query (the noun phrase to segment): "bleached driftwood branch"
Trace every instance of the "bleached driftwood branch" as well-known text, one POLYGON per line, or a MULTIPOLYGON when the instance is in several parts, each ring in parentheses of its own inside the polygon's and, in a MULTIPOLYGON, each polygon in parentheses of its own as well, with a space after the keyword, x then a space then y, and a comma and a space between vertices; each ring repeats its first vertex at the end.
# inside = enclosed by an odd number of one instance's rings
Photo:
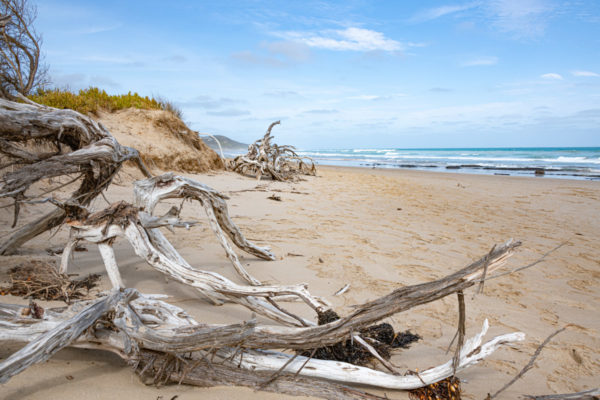
POLYGON ((264 136, 249 146, 247 154, 234 158, 231 162, 230 166, 231 170, 243 174, 249 174, 254 175, 259 179, 264 175, 270 177, 275 180, 281 181, 294 180, 298 174, 311 175, 316 175, 316 168, 313 161, 310 157, 299 156, 296 152, 294 147, 286 145, 280 146, 270 142, 273 138, 271 131, 274 126, 280 124, 280 120, 270 124, 264 136))
POLYGON ((160 176, 135 182, 134 187, 134 204, 143 211, 152 215, 156 206, 160 201, 171 198, 176 198, 196 200, 202 205, 209 220, 211 227, 239 275, 252 285, 260 285, 259 281, 249 275, 241 264, 227 237, 237 246, 241 249, 260 258, 267 260, 275 260, 275 256, 267 248, 257 246, 247 240, 229 216, 227 205, 225 201, 228 197, 201 183, 191 179, 168 173, 160 176))
MULTIPOLYGON (((34 183, 43 179, 61 176, 79 174, 80 186, 65 202, 80 205, 87 205, 101 192, 107 188, 123 163, 128 160, 133 160, 146 176, 151 176, 139 157, 137 150, 120 145, 101 124, 73 110, 61 110, 50 107, 38 105, 32 102, 26 104, 0 99, 0 171, 3 171, 0 180, 0 198, 10 197, 14 199, 15 215, 13 226, 16 225, 21 202, 28 200, 27 191, 34 183), (10 171, 6 168, 15 166, 20 167, 10 171)), ((19 229, 0 246, 0 254, 9 254, 34 237, 62 223, 68 213, 63 209, 56 209, 19 229)))
MULTIPOLYGON (((60 348, 71 345, 112 350, 126 359, 154 365, 159 358, 163 361, 171 355, 178 356, 185 363, 169 373, 184 378, 188 373, 192 377, 202 370, 206 371, 216 365, 245 370, 244 374, 250 377, 262 372, 275 372, 336 381, 348 384, 360 384, 389 389, 408 389, 421 387, 453 375, 452 359, 440 366, 422 371, 417 375, 394 375, 337 361, 317 360, 271 351, 259 350, 247 340, 263 328, 253 320, 239 324, 225 325, 211 325, 199 324, 178 307, 139 293, 133 289, 115 290, 104 300, 77 305, 61 312, 49 311, 44 322, 21 316, 18 305, 0 305, 0 340, 32 342, 0 364, 0 382, 5 382, 11 377, 33 363, 43 361, 60 348), (144 351, 153 351, 156 359, 149 362, 148 357, 140 356, 144 351), (31 331, 45 331, 35 338, 31 331), (192 356, 186 358, 185 353, 191 352, 192 356)), ((485 320, 482 332, 466 342, 461 352, 457 371, 466 368, 488 356, 503 344, 523 340, 524 335, 520 333, 501 335, 482 345, 482 339, 489 327, 485 320)), ((222 383, 216 376, 213 385, 222 383)), ((269 347, 272 343, 265 342, 263 347, 269 347)))
MULTIPOLYGON (((272 285, 246 286, 237 284, 219 274, 194 268, 180 255, 164 236, 160 230, 155 228, 146 230, 140 217, 144 212, 135 207, 124 202, 119 202, 100 212, 85 216, 71 222, 71 240, 62 255, 61 272, 66 272, 70 252, 73 248, 75 242, 84 240, 98 245, 113 287, 124 287, 112 248, 112 240, 117 237, 125 237, 138 255, 153 267, 181 282, 195 288, 204 296, 216 304, 231 302, 240 304, 258 313, 285 324, 306 326, 312 323, 285 310, 276 303, 277 296, 291 295, 300 299, 316 311, 322 311, 326 305, 309 293, 305 285, 272 285)), ((145 218, 150 218, 147 213, 145 218)))

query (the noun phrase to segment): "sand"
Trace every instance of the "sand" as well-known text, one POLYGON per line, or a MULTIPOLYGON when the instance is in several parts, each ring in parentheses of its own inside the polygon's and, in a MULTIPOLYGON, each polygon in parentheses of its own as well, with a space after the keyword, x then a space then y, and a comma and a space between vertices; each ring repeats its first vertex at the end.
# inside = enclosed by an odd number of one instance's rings
MULTIPOLYGON (((481 399, 503 386, 525 365, 539 344, 551 333, 568 324, 572 325, 545 348, 532 370, 499 397, 509 399, 525 394, 546 394, 579 391, 597 387, 600 374, 600 223, 600 182, 357 168, 320 167, 318 175, 296 183, 260 181, 225 172, 188 175, 229 195, 230 213, 245 235, 260 244, 269 244, 280 259, 270 263, 238 251, 250 272, 263 281, 285 283, 307 282, 311 293, 329 298, 341 315, 350 311, 352 305, 381 296, 399 287, 428 281, 456 271, 489 251, 493 244, 512 238, 524 242, 505 269, 530 263, 565 242, 537 266, 488 282, 480 295, 472 288, 466 292, 467 336, 479 331, 485 317, 492 324, 488 336, 517 331, 526 332, 526 341, 494 353, 490 358, 460 374, 465 399, 481 399), (352 288, 339 298, 332 295, 348 282, 352 288), (281 196, 281 203, 266 198, 273 194, 281 196)), ((178 399, 276 399, 289 397, 238 388, 148 387, 115 355, 98 351, 65 349, 46 363, 32 367, 0 387, 0 399, 92 398, 169 399, 178 394, 178 399)), ((401 368, 424 369, 448 360, 445 350, 454 334, 458 315, 455 295, 450 297, 395 316, 387 321, 399 329, 410 329, 423 337, 423 341, 395 354, 392 361, 401 368)), ((120 239, 115 247, 125 284, 147 293, 167 293, 170 302, 186 309, 200 321, 220 323, 250 318, 250 312, 236 305, 210 306, 199 299, 194 290, 164 277, 137 258, 127 243, 120 239)), ((192 265, 218 272, 239 282, 207 223, 169 237, 192 265)), ((45 235, 27 244, 22 256, 0 258, 0 274, 20 260, 35 256, 46 257, 43 249, 63 243, 66 233, 64 229, 53 236, 45 235)), ((82 274, 103 272, 102 288, 109 288, 97 250, 88 244, 88 252, 77 253, 71 272, 82 274)), ((108 200, 132 200, 131 190, 124 175, 107 193, 108 200)), ((12 209, 1 209, 2 233, 7 231, 12 209)), ((184 217, 202 216, 199 205, 184 207, 184 217)), ((405 392, 384 391, 390 399, 407 399, 405 392)), ((19 347, 0 348, 0 358, 5 358, 19 347)), ((23 215, 28 220, 41 211, 29 208, 23 215)), ((296 304, 295 310, 310 317, 310 311, 296 304)), ((7 295, 2 302, 24 301, 7 295)), ((100 197, 93 205, 103 207, 107 204, 100 197)))
POLYGON ((200 139, 197 133, 188 128, 184 122, 170 112, 162 110, 149 110, 130 108, 113 112, 101 111, 96 115, 91 116, 105 126, 117 140, 120 144, 137 149, 146 165, 151 168, 161 168, 176 171, 184 171, 192 173, 204 173, 211 170, 223 169, 223 165, 219 156, 200 139))

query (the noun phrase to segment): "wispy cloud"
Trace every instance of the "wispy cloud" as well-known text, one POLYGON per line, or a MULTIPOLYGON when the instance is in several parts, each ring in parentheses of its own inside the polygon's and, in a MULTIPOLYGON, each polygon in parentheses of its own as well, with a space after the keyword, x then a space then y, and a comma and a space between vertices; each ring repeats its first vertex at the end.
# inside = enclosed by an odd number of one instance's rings
POLYGON ((274 34, 285 39, 305 44, 307 47, 339 51, 377 51, 377 50, 390 52, 403 50, 406 47, 401 43, 397 41, 386 37, 383 33, 372 30, 352 27, 341 30, 329 30, 316 33, 295 31, 279 32, 274 34))
POLYGON ((271 56, 260 55, 250 51, 242 51, 231 54, 231 58, 235 60, 241 62, 245 64, 264 65, 272 67, 286 67, 287 63, 275 57, 271 56))
POLYGON ((106 32, 115 30, 123 26, 122 22, 117 24, 107 25, 102 25, 92 26, 75 31, 74 33, 85 34, 94 34, 106 32))
POLYGON ((563 80, 563 78, 560 74, 556 73, 545 73, 547 74, 542 74, 540 77, 544 79, 551 80, 563 80))
POLYGON ((271 91, 263 93, 263 95, 269 97, 284 98, 295 97, 299 97, 300 95, 298 92, 289 90, 274 90, 276 91, 271 91))
POLYGON ((91 56, 86 56, 82 58, 85 61, 96 63, 112 64, 129 66, 140 67, 144 66, 146 64, 139 60, 135 60, 129 57, 108 56, 104 55, 89 55, 91 56))
POLYGON ((262 65, 279 68, 293 66, 310 60, 310 48, 306 44, 295 41, 287 40, 261 44, 262 51, 257 52, 251 51, 243 51, 231 54, 231 56, 234 60, 242 62, 246 64, 262 65))
POLYGON ((461 63, 461 66, 465 67, 482 66, 489 66, 496 65, 498 62, 498 57, 494 56, 485 56, 481 57, 476 57, 465 61, 461 63))
POLYGON ((111 78, 107 76, 95 75, 90 78, 90 84, 94 86, 104 87, 119 88, 121 87, 121 84, 117 82, 111 78))
POLYGON ((423 22, 433 20, 447 15, 454 14, 459 12, 468 10, 474 8, 478 6, 478 2, 471 2, 466 4, 454 5, 449 5, 426 9, 419 12, 412 17, 409 21, 416 22, 423 22))
POLYGON ((356 100, 366 100, 368 101, 381 99, 381 96, 377 95, 359 95, 355 96, 352 96, 347 99, 356 100))
POLYGON ((304 111, 305 114, 334 114, 339 112, 338 110, 334 109, 314 109, 310 110, 304 111))
POLYGON ((162 58, 162 60, 179 64, 182 63, 186 62, 188 61, 187 57, 186 57, 182 55, 176 54, 174 55, 162 58))
POLYGON ((440 93, 449 93, 454 91, 453 89, 441 87, 434 87, 428 90, 431 92, 440 93))
POLYGON ((548 20, 555 8, 553 4, 548 0, 492 0, 487 3, 487 8, 492 17, 493 25, 500 30, 520 38, 526 38, 539 37, 544 33, 548 20))
POLYGON ((589 71, 579 70, 575 70, 577 71, 572 71, 572 75, 574 76, 581 77, 600 77, 600 74, 595 72, 589 71))
MULTIPOLYGON (((429 21, 451 15, 463 17, 484 18, 482 22, 501 32, 507 33, 517 38, 534 38, 543 35, 549 20, 555 12, 557 8, 553 0, 488 0, 484 1, 475 1, 459 4, 453 4, 421 10, 409 20, 416 23, 429 21), (466 13, 471 10, 475 11, 466 13)), ((463 21, 458 26, 462 28, 475 26, 473 21, 463 21)))
POLYGON ((246 110, 236 109, 224 109, 226 110, 214 111, 207 111, 206 113, 207 115, 216 116, 228 117, 239 116, 250 115, 250 112, 246 110))
POLYGON ((283 58, 292 62, 298 63, 307 61, 310 57, 310 51, 309 47, 305 44, 296 42, 288 41, 279 41, 277 42, 268 43, 263 45, 271 54, 280 56, 283 58))
POLYGON ((214 110, 226 106, 230 106, 237 103, 242 102, 239 100, 223 97, 218 98, 210 96, 201 95, 196 97, 189 101, 183 102, 178 103, 178 105, 188 108, 201 108, 209 110, 214 110))

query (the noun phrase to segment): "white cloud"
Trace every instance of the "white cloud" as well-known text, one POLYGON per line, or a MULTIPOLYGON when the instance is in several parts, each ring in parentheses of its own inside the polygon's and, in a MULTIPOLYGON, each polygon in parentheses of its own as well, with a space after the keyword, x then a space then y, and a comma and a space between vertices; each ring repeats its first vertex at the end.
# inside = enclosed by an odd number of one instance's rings
POLYGON ((310 50, 306 44, 295 42, 283 41, 264 44, 263 46, 272 54, 281 56, 286 59, 292 62, 298 63, 306 61, 310 58, 310 50))
POLYGON ((318 33, 298 32, 290 32, 276 33, 276 35, 294 41, 302 43, 310 47, 339 51, 375 51, 377 50, 390 52, 403 50, 404 46, 399 42, 395 40, 387 38, 383 33, 367 29, 351 27, 343 30, 331 30, 318 33))
POLYGON ((381 96, 375 95, 359 95, 357 96, 353 96, 349 97, 349 99, 354 100, 376 100, 381 98, 381 96))
POLYGON ((550 1, 546 0, 494 0, 487 3, 488 10, 491 14, 495 26, 502 31, 513 34, 518 37, 538 37, 543 34, 549 17, 554 8, 550 1))
POLYGON ((563 78, 560 74, 556 73, 547 73, 541 75, 541 78, 551 80, 563 80, 563 78))
POLYGON ((572 75, 574 76, 581 77, 600 77, 600 74, 591 71, 575 70, 577 71, 572 71, 572 75))
POLYGON ((466 61, 461 64, 463 67, 480 66, 487 66, 496 65, 498 62, 498 57, 492 56, 488 56, 484 57, 479 57, 471 59, 466 61))
POLYGON ((470 9, 475 7, 479 4, 476 2, 473 2, 460 5, 450 5, 437 7, 424 10, 418 13, 410 19, 415 22, 421 22, 428 21, 442 17, 446 15, 452 14, 470 9))

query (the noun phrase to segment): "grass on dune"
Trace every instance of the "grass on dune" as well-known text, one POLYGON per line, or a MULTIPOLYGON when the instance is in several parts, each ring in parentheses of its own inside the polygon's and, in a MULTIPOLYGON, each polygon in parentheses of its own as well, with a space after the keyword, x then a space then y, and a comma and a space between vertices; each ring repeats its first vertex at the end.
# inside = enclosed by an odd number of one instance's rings
POLYGON ((61 109, 72 109, 84 114, 95 114, 102 109, 111 112, 123 109, 131 108, 146 109, 162 109, 170 112, 179 118, 182 118, 182 112, 171 102, 160 98, 156 99, 130 92, 120 95, 109 95, 105 91, 95 87, 91 87, 86 89, 81 89, 77 94, 67 89, 57 89, 40 90, 35 94, 28 97, 38 103, 61 109))

